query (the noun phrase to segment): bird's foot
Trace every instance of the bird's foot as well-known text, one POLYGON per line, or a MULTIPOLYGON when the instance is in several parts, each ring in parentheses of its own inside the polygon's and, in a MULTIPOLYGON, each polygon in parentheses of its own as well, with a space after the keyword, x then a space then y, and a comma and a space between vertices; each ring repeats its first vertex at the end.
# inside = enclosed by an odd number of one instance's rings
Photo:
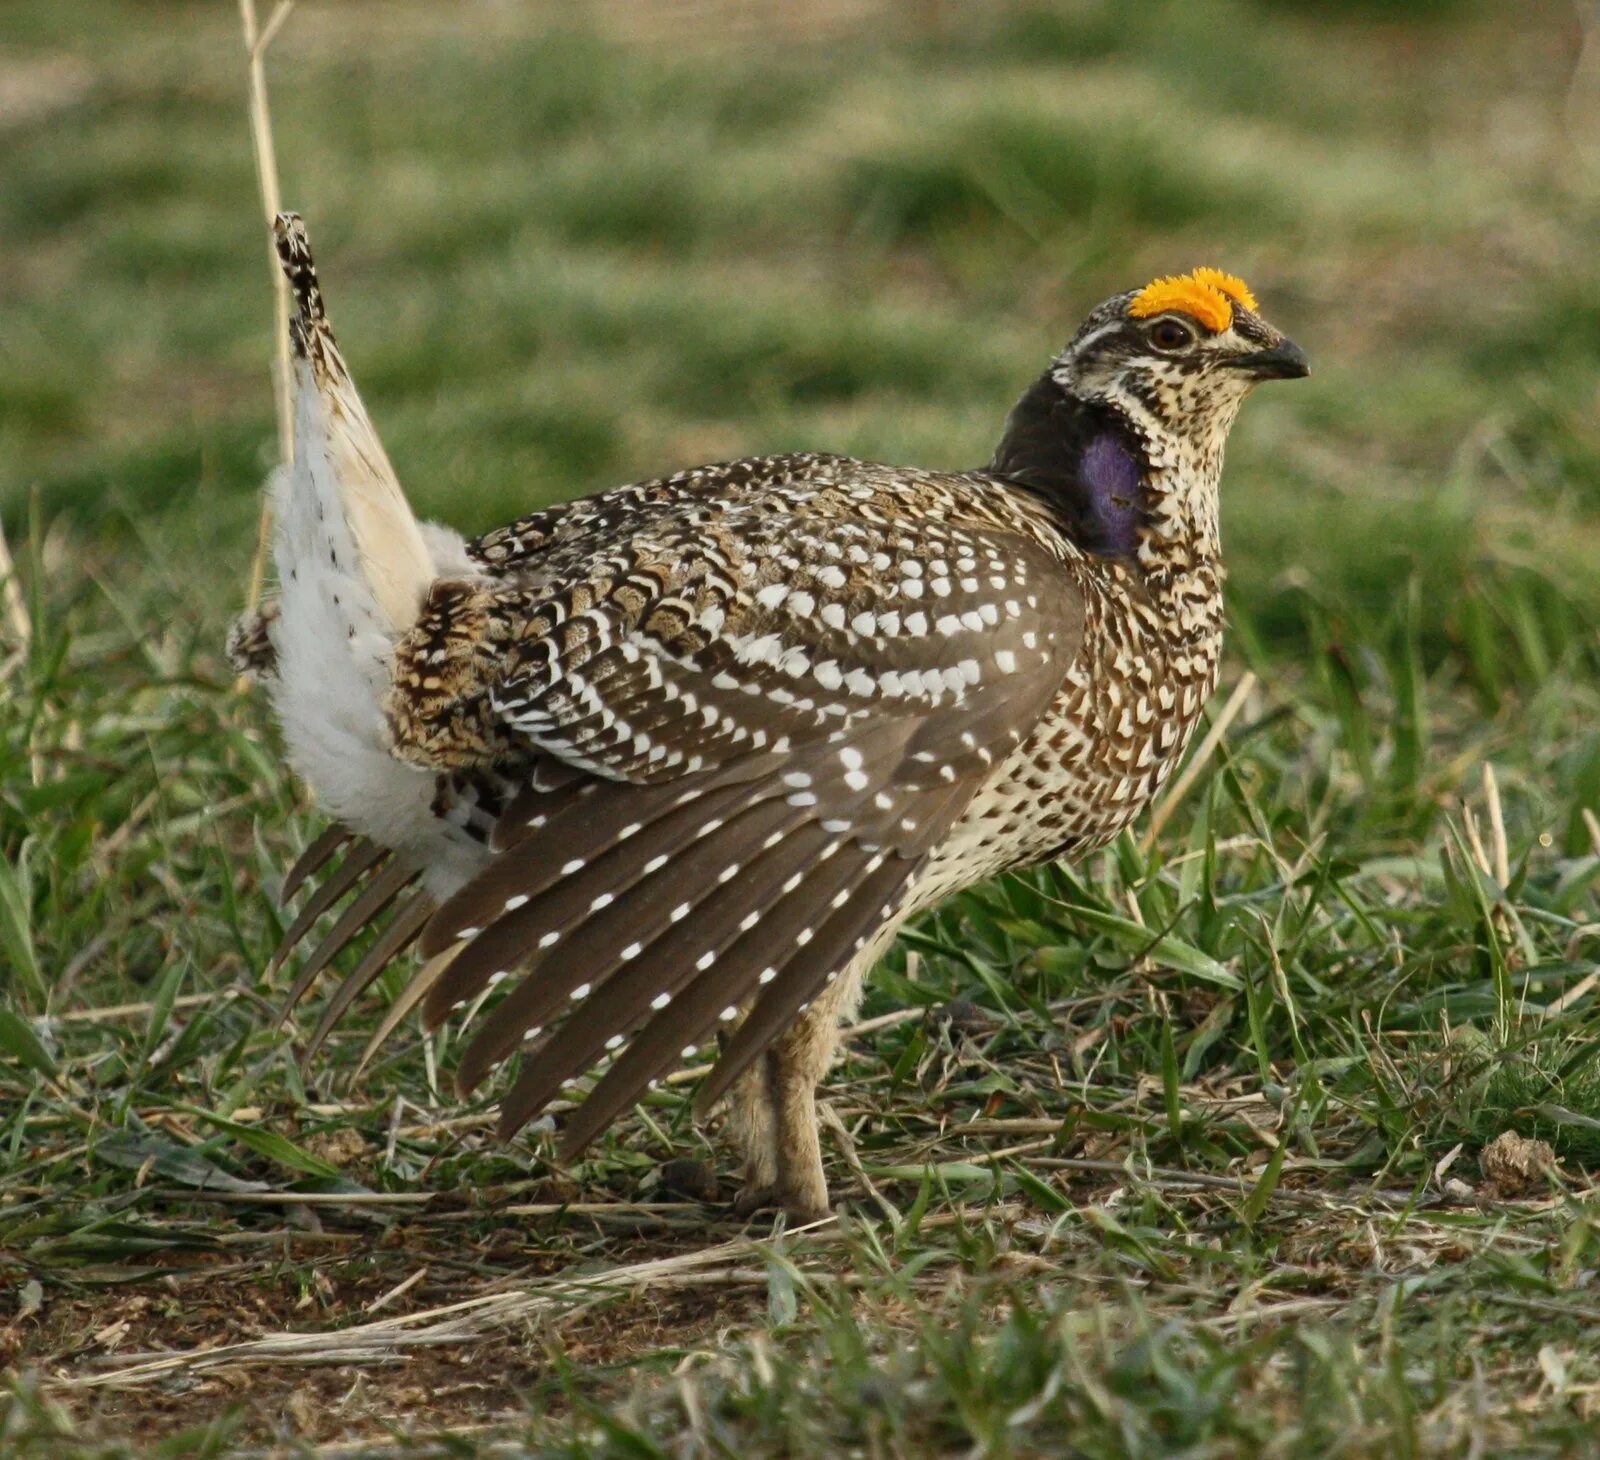
POLYGON ((808 1223, 825 1219, 834 1214, 827 1203, 825 1189, 820 1195, 799 1193, 786 1189, 783 1183, 774 1183, 760 1185, 746 1185, 736 1195, 733 1204, 733 1213, 742 1220, 750 1218, 759 1212, 770 1209, 783 1210, 794 1223, 808 1223))

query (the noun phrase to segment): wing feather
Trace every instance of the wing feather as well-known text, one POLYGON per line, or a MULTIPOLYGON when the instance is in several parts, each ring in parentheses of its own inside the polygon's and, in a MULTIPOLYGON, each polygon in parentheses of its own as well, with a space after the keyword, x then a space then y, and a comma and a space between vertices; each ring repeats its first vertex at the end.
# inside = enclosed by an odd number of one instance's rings
MULTIPOLYGON (((702 839, 680 852, 671 866, 630 887, 613 916, 589 916, 577 910, 565 920, 573 935, 534 954, 531 966, 515 990, 497 1008, 463 1059, 459 1077, 464 1089, 471 1089, 494 1062, 517 1047, 527 1030, 544 1025, 568 1004, 578 989, 597 988, 621 965, 647 953, 654 940, 691 916, 698 922, 722 872, 755 859, 769 838, 779 838, 802 822, 799 813, 781 801, 763 801, 727 822, 724 833, 702 839)), ((457 965, 476 953, 476 944, 469 944, 457 965)))
POLYGON ((287 906, 303 882, 323 866, 344 843, 353 839, 356 833, 339 823, 334 823, 316 838, 296 860, 285 875, 279 896, 279 906, 287 906))
POLYGON ((416 881, 420 874, 405 863, 391 861, 388 865, 368 878, 360 894, 346 906, 327 935, 306 960, 284 1002, 280 1019, 286 1016, 305 994, 321 971, 353 940, 373 923, 404 889, 416 881))
POLYGON ((385 969, 391 962, 415 942, 433 909, 433 900, 426 893, 417 893, 397 911, 353 971, 343 979, 329 1000, 316 1028, 309 1040, 302 1058, 302 1064, 311 1059, 326 1040, 337 1022, 359 996, 385 969))
MULTIPOLYGON (((751 901, 724 886, 697 906, 693 920, 678 923, 646 946, 638 958, 615 971, 584 1003, 581 1017, 569 1018, 527 1054, 524 1073, 502 1103, 501 1124, 509 1131, 532 1119, 568 1080, 582 1073, 609 1050, 618 1048, 654 1012, 670 1008, 691 988, 707 979, 720 984, 723 957, 747 935, 751 901)), ((785 899, 784 885, 791 878, 809 874, 830 880, 848 879, 854 868, 838 870, 840 843, 809 826, 772 847, 751 868, 751 879, 771 904, 785 899)), ((494 1062, 509 1053, 504 1034, 526 1022, 520 1017, 495 1029, 506 1011, 497 1009, 479 1040, 490 1041, 483 1062, 494 1062)), ((679 1058, 687 1038, 674 1038, 670 1054, 679 1058)))
POLYGON ((294 920, 268 964, 266 972, 270 975, 280 968, 292 950, 310 931, 317 921, 360 881, 389 859, 388 850, 363 838, 357 838, 338 868, 319 886, 294 920))

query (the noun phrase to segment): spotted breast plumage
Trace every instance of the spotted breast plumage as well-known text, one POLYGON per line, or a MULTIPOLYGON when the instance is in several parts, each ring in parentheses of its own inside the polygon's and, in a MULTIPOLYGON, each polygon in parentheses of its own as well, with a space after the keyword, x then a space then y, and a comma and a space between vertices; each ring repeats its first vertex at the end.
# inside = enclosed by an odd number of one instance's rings
POLYGON ((521 1072, 502 1102, 502 1130, 515 1130, 591 1069, 607 1067, 564 1123, 566 1151, 580 1149, 693 1049, 715 1039, 720 1053, 698 1096, 702 1111, 730 1095, 730 1126, 746 1160, 745 1208, 771 1202, 811 1215, 827 1205, 813 1101, 863 977, 909 915, 995 872, 1102 846, 1145 807, 1177 764, 1216 679, 1223 623, 1216 497, 1226 431, 1255 383, 1305 374, 1304 355, 1263 320, 1242 281, 1206 268, 1104 302, 1013 410, 986 470, 939 473, 807 452, 702 467, 540 511, 472 542, 413 518, 332 339, 299 218, 282 216, 278 248, 296 297, 297 459, 277 483, 279 597, 234 632, 235 658, 270 684, 291 761, 338 820, 285 877, 286 900, 341 855, 290 927, 279 962, 345 897, 350 900, 299 971, 290 1004, 361 930, 388 921, 332 997, 307 1053, 388 963, 415 944, 425 960, 381 1024, 374 1045, 420 1004, 429 1023, 485 1007, 457 1074, 464 1091, 519 1052, 521 1072))

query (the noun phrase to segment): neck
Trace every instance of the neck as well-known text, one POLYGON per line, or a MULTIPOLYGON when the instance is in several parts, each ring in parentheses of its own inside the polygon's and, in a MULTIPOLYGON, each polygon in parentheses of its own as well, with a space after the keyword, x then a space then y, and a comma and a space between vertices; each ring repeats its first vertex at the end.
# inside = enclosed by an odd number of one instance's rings
POLYGON ((1011 414, 989 470, 1027 489, 1046 503, 1071 539, 1088 552, 1129 562, 1141 570, 1153 597, 1174 597, 1182 619, 1190 618, 1186 606, 1216 598, 1222 579, 1217 514, 1218 486, 1227 421, 1203 441, 1171 434, 1140 402, 1084 399, 1070 394, 1048 373, 1028 389, 1011 414))

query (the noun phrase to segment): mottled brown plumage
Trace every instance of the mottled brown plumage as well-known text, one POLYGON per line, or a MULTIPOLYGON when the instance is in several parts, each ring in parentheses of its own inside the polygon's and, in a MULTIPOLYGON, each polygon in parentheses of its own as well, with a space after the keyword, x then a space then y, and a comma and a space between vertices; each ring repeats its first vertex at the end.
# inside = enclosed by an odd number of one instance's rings
POLYGON ((285 616, 238 635, 258 671, 278 676, 280 705, 307 778, 343 787, 345 831, 318 841, 288 878, 295 885, 354 840, 289 932, 291 945, 345 892, 361 890, 301 973, 291 1003, 361 927, 420 880, 390 931, 341 987, 314 1043, 393 955, 415 940, 428 962, 408 996, 433 1024, 498 988, 457 1071, 464 1090, 521 1049, 522 1073, 502 1103, 502 1130, 514 1130, 607 1056, 611 1066, 566 1123, 566 1150, 577 1151, 695 1046, 722 1039, 701 1105, 734 1091, 734 1128, 746 1149, 750 1203, 771 1198, 806 1213, 825 1203, 811 1098, 864 973, 908 914, 1001 869, 1101 846, 1146 805, 1176 765, 1216 678, 1223 620, 1215 493, 1227 426, 1257 379, 1304 373, 1303 357, 1255 314, 1239 281, 1200 274, 1103 304, 1013 413, 990 470, 948 474, 809 453, 704 467, 538 512, 465 546, 384 517, 403 499, 386 478, 345 509, 336 422, 365 419, 328 331, 298 219, 279 230, 299 304, 294 345, 326 353, 338 370, 304 372, 302 416, 330 447, 298 462, 301 537, 279 553, 285 616), (330 709, 305 692, 341 632, 352 646, 352 682, 374 689, 330 709), (358 544, 403 543, 402 572, 339 561, 341 510, 358 544), (324 747, 348 745, 372 762, 364 783, 324 747), (419 550, 435 562, 430 582, 412 589, 419 550), (307 543, 327 545, 308 587, 307 543), (305 642, 321 613, 329 640, 305 642))

